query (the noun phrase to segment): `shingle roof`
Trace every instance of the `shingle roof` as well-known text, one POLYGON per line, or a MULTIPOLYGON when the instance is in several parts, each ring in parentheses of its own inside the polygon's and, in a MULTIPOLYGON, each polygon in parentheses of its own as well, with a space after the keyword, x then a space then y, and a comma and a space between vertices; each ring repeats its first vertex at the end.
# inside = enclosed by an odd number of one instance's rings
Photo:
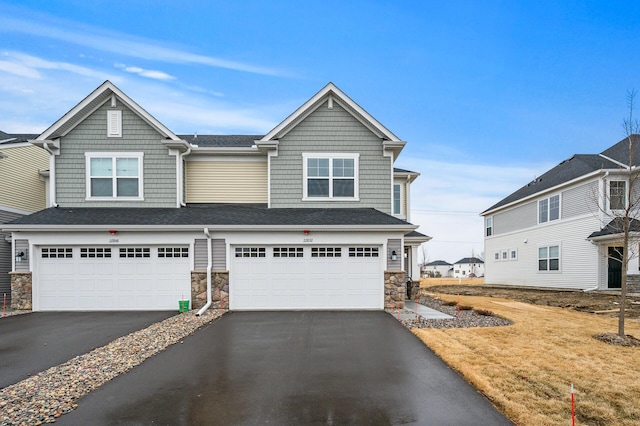
MULTIPOLYGON (((629 152, 629 140, 625 138, 604 151, 600 154, 577 154, 559 164, 539 177, 535 179, 484 211, 483 214, 487 212, 543 191, 601 169, 617 169, 621 165, 606 158, 609 158, 624 164, 628 164, 629 152)), ((640 165, 640 135, 632 135, 634 150, 634 165, 640 165)))
POLYGON ((26 142, 30 140, 34 139, 39 135, 35 134, 10 134, 0 131, 0 141, 8 139, 12 139, 6 142, 0 142, 1 143, 13 143, 26 142))
POLYGON ((478 263, 482 263, 483 265, 484 261, 483 260, 476 257, 465 257, 467 258, 463 258, 456 262, 454 263, 457 264, 465 264, 478 263))
MULTIPOLYGON (((619 234, 623 233, 623 217, 616 217, 611 221, 604 227, 600 230, 594 232, 588 236, 588 239, 604 236, 619 234)), ((630 232, 640 232, 640 221, 634 218, 630 218, 630 232)))
POLYGON ((417 172, 404 169, 394 167, 394 172, 401 173, 418 174, 417 172))
POLYGON ((376 225, 407 228, 413 225, 372 208, 267 208, 261 205, 223 204, 208 204, 206 205, 189 205, 183 208, 49 208, 20 218, 11 222, 12 225, 73 225, 77 226, 90 225, 100 226, 133 225, 164 225, 168 226, 189 225, 216 226, 239 225, 268 226, 273 225, 296 226, 330 225, 345 226, 376 225))
POLYGON ((177 136, 191 144, 197 145, 200 147, 250 147, 254 145, 256 140, 262 139, 263 135, 179 135, 177 136))
POLYGON ((452 266, 452 264, 442 260, 437 260, 426 264, 425 266, 452 266))

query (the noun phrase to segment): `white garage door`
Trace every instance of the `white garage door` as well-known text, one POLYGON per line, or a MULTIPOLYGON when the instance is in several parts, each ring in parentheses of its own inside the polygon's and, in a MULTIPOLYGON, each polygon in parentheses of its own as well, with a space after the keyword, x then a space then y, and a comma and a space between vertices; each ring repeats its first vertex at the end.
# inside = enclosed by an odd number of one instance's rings
POLYGON ((384 286, 381 250, 378 246, 340 246, 324 247, 268 246, 237 246, 232 248, 232 264, 230 280, 230 308, 237 310, 284 309, 382 309, 384 301, 384 286))
POLYGON ((38 249, 38 261, 35 297, 38 303, 34 308, 41 311, 53 310, 57 311, 120 310, 178 310, 178 300, 190 298, 190 273, 189 248, 172 246, 150 247, 61 247, 42 247, 38 249))

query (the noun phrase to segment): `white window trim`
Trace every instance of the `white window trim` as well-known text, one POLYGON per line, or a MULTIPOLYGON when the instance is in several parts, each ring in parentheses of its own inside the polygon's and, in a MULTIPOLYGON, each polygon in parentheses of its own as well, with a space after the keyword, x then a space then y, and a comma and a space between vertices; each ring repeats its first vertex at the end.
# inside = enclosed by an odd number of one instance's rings
POLYGON ((613 178, 607 181, 607 195, 606 199, 607 205, 608 210, 612 212, 619 212, 624 211, 628 205, 627 194, 628 196, 628 187, 629 183, 628 180, 621 178, 619 179, 613 178), (611 182, 624 182, 625 186, 623 195, 624 197, 624 209, 611 209, 611 182))
MULTIPOLYGON (((143 187, 143 174, 144 176, 143 162, 144 152, 85 152, 85 171, 86 201, 144 201, 143 187), (138 197, 126 197, 122 196, 118 197, 116 189, 117 179, 112 175, 113 196, 109 197, 97 197, 91 196, 91 174, 90 163, 92 158, 111 158, 113 162, 117 158, 138 158, 138 197)), ((113 168, 115 171, 115 163, 113 168)))
POLYGON ((512 248, 508 250, 509 261, 517 261, 518 259, 518 251, 516 248, 512 248), (512 253, 515 253, 515 256, 512 257, 512 253))
MULTIPOLYGON (((537 246, 536 255, 536 272, 543 274, 556 274, 562 272, 562 248, 560 243, 550 243, 546 244, 542 244, 537 246), (544 247, 549 248, 557 245, 558 249, 558 270, 549 270, 547 267, 547 270, 540 270, 539 267, 539 263, 538 263, 540 259, 539 254, 539 249, 544 247)), ((547 255, 547 261, 549 258, 547 255)))
POLYGON ((397 216, 405 216, 403 199, 405 198, 404 196, 405 190, 405 186, 404 182, 394 182, 392 188, 392 215, 397 216), (395 207, 395 189, 396 185, 400 187, 399 211, 397 212, 394 211, 395 207))
POLYGON ((122 137, 122 110, 107 110, 107 137, 122 137))
POLYGON ((487 238, 493 236, 494 232, 493 223, 493 216, 488 216, 490 217, 485 217, 485 230, 484 228, 485 238, 487 238), (490 228, 491 230, 491 234, 487 236, 487 232, 490 228), (488 225, 488 221, 491 221, 491 225, 489 227, 488 225))
POLYGON ((558 221, 562 218, 562 199, 561 194, 554 194, 546 197, 540 200, 538 199, 536 212, 537 222, 540 225, 558 221), (549 218, 550 212, 550 202, 551 198, 558 196, 558 218, 552 220, 549 218), (547 221, 540 221, 540 203, 545 200, 548 202, 547 213, 547 221))
POLYGON ((348 202, 359 201, 359 153, 312 153, 302 153, 303 165, 303 201, 317 201, 348 202), (324 158, 329 159, 330 166, 329 187, 330 194, 332 194, 333 187, 332 183, 333 179, 332 173, 333 169, 333 159, 354 159, 354 197, 334 197, 330 195, 329 197, 308 197, 308 178, 307 174, 308 164, 308 158, 324 158))

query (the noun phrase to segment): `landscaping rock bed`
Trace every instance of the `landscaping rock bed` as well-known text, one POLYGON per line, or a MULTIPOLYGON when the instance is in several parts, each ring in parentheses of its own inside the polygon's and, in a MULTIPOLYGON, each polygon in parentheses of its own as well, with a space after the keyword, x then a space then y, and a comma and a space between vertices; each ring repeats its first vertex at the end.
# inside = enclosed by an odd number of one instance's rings
POLYGON ((37 425, 54 422, 58 417, 75 409, 80 398, 121 374, 125 373, 171 345, 194 333, 199 328, 219 318, 225 312, 208 310, 200 318, 193 312, 179 314, 146 328, 122 337, 104 346, 74 358, 63 364, 53 367, 34 376, 0 390, 0 426, 24 425, 37 425))
MULTIPOLYGON (((417 303, 428 307, 452 316, 452 319, 425 319, 416 314, 416 318, 400 319, 401 323, 408 328, 457 328, 480 327, 491 327, 512 325, 511 322, 502 318, 494 316, 481 314, 473 310, 468 309, 458 311, 457 306, 445 306, 442 301, 434 297, 421 295, 417 303)), ((403 311, 406 313, 412 311, 403 311)))

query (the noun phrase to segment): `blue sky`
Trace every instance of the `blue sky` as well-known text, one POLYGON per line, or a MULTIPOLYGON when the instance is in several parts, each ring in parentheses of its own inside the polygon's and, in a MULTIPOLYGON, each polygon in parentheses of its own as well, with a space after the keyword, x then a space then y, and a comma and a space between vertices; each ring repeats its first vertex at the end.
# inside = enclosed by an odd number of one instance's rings
POLYGON ((255 134, 266 133, 331 80, 336 85, 408 144, 395 165, 422 173, 412 188, 412 222, 434 239, 424 247, 428 260, 444 259, 450 262, 483 251, 482 220, 477 214, 574 153, 598 153, 624 137, 620 122, 627 115, 626 92, 640 86, 640 57, 637 53, 640 37, 640 2, 634 1, 329 1, 315 2, 283 1, 113 1, 93 0, 0 2, 0 131, 40 133, 108 78, 175 133, 255 134))

